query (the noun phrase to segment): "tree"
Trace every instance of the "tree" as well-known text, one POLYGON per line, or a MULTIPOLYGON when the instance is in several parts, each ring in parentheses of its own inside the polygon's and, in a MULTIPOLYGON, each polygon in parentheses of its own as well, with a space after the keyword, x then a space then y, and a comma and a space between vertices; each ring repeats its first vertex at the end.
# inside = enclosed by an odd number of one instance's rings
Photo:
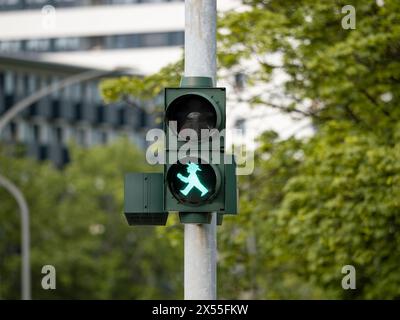
MULTIPOLYGON (((220 266, 220 295, 224 297, 285 298, 400 298, 400 271, 397 265, 399 258, 399 188, 400 80, 400 2, 396 0, 375 1, 359 0, 348 1, 300 0, 244 0, 244 10, 226 13, 219 21, 219 65, 229 71, 246 73, 248 86, 259 90, 248 90, 248 102, 255 107, 262 105, 277 109, 296 117, 310 117, 316 134, 308 139, 294 139, 282 140, 273 133, 268 132, 260 138, 254 174, 240 179, 241 197, 240 215, 235 219, 226 219, 219 230, 220 266), (341 286, 341 267, 346 264, 354 264, 357 272, 357 290, 343 290, 341 286), (346 5, 352 5, 356 10, 356 29, 344 29, 341 22, 344 15, 341 10, 346 5), (277 72, 283 72, 287 78, 279 97, 270 94, 268 87, 277 72), (249 60, 253 67, 248 69, 249 60)), ((160 88, 153 81, 163 79, 163 84, 170 85, 178 80, 179 74, 167 72, 175 69, 171 65, 157 75, 145 78, 146 88, 160 88)), ((119 85, 116 95, 109 95, 117 100, 125 94, 143 94, 129 90, 128 85, 119 85)))
MULTIPOLYGON (((110 145, 84 149, 71 145, 72 162, 62 171, 56 169, 47 163, 43 164, 27 159, 6 156, 4 152, 0 158, 0 172, 16 183, 23 191, 31 210, 32 258, 33 299, 135 299, 158 298, 177 298, 182 296, 182 251, 179 246, 173 247, 170 243, 163 240, 157 229, 149 227, 129 227, 122 213, 123 203, 123 175, 130 171, 155 171, 145 163, 143 153, 139 151, 126 140, 121 140, 110 145), (53 265, 57 272, 56 290, 43 290, 41 286, 41 270, 44 265, 53 265)), ((18 299, 20 295, 20 225, 17 204, 4 190, 0 188, 0 261, 0 296, 4 299, 18 299)), ((177 228, 173 225, 166 228, 177 228)))
MULTIPOLYGON (((269 250, 257 258, 262 263, 262 255, 268 264, 265 272, 275 275, 273 266, 284 268, 294 266, 288 272, 321 289, 324 297, 347 298, 398 298, 400 294, 400 270, 395 266, 398 258, 399 202, 399 172, 398 160, 400 155, 398 142, 400 110, 399 104, 400 68, 399 59, 400 49, 398 45, 400 38, 399 20, 400 5, 398 1, 385 1, 382 7, 372 1, 351 1, 357 12, 357 30, 344 30, 341 26, 341 8, 349 2, 342 1, 272 1, 243 1, 250 6, 245 12, 228 14, 221 22, 221 59, 231 68, 239 68, 244 60, 257 58, 259 70, 250 76, 250 82, 262 87, 277 70, 284 70, 289 77, 285 85, 285 97, 291 98, 287 104, 272 104, 262 95, 253 96, 248 100, 255 105, 266 105, 291 113, 311 117, 316 130, 315 137, 301 141, 275 141, 265 155, 265 146, 271 146, 271 139, 265 136, 258 152, 262 157, 253 178, 253 184, 246 187, 246 195, 252 194, 252 189, 256 188, 256 200, 248 201, 244 210, 247 217, 252 214, 255 220, 266 218, 263 225, 241 230, 245 234, 259 229, 259 239, 254 247, 269 250), (341 287, 341 267, 346 264, 354 264, 357 271, 357 291, 344 291, 341 287), (282 65, 272 65, 269 61, 269 54, 277 52, 281 55, 282 65), (276 180, 284 182, 277 185, 276 180)), ((264 288, 275 288, 271 283, 264 288)))

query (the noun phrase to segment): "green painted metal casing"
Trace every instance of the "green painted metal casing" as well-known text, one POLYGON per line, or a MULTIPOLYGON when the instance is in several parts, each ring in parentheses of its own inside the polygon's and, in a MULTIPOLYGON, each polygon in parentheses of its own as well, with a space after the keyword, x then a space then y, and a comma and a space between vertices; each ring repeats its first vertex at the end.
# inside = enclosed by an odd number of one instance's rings
POLYGON ((182 77, 180 85, 181 88, 189 87, 192 88, 199 87, 206 88, 210 88, 214 87, 214 83, 212 78, 208 77, 196 76, 192 76, 188 77, 182 77))
MULTIPOLYGON (((174 161, 169 162, 171 153, 176 153, 173 158, 178 158, 176 149, 171 147, 167 120, 167 113, 168 109, 176 99, 186 95, 197 95, 207 99, 214 109, 217 116, 217 125, 216 129, 220 131, 225 129, 226 125, 226 92, 225 88, 214 88, 212 79, 204 77, 182 77, 181 88, 166 88, 164 98, 165 109, 164 128, 166 135, 166 157, 167 163, 164 167, 164 211, 178 211, 181 223, 210 223, 211 217, 210 212, 217 212, 217 224, 221 226, 224 214, 237 214, 237 195, 236 166, 233 155, 224 155, 225 147, 225 140, 223 136, 219 141, 219 144, 214 145, 210 143, 207 149, 213 152, 219 154, 220 160, 217 164, 213 163, 213 167, 219 172, 220 180, 220 188, 214 197, 205 203, 198 206, 192 206, 180 202, 175 198, 170 190, 166 179, 169 168, 176 162, 174 161), (230 159, 230 161, 224 161, 224 157, 230 159)), ((202 159, 200 149, 201 149, 200 142, 190 143, 192 150, 199 150, 198 157, 202 159)), ((179 148, 188 142, 185 141, 178 141, 175 147, 179 148)))
POLYGON ((229 164, 225 164, 225 207, 223 212, 220 213, 227 214, 236 215, 238 212, 238 190, 237 185, 236 166, 235 157, 232 155, 226 155, 231 158, 229 164))
MULTIPOLYGON (((181 223, 195 223, 206 224, 211 222, 211 212, 217 212, 217 224, 221 226, 224 214, 237 214, 237 203, 238 198, 237 194, 236 167, 233 156, 224 154, 225 144, 224 138, 220 140, 220 144, 216 147, 210 143, 210 148, 220 159, 219 163, 212 165, 219 173, 219 188, 214 197, 207 203, 197 206, 191 206, 181 203, 174 197, 169 189, 166 179, 168 169, 174 162, 168 163, 169 153, 175 152, 177 157, 177 150, 169 150, 168 135, 167 133, 166 157, 167 163, 164 167, 164 173, 130 173, 125 175, 124 200, 124 213, 129 225, 165 225, 168 217, 168 211, 178 211, 181 223), (224 157, 231 157, 229 161, 224 161, 224 157)), ((208 100, 213 107, 218 117, 217 130, 225 129, 225 107, 226 101, 225 88, 213 88, 213 82, 211 78, 201 77, 184 77, 181 83, 181 88, 165 88, 165 110, 167 110, 170 103, 181 96, 189 94, 196 94, 208 100)), ((177 147, 182 146, 187 141, 178 141, 177 147)), ((166 132, 168 128, 164 120, 164 128, 166 132)), ((196 149, 196 145, 192 144, 192 149, 196 149)), ((196 143, 200 147, 200 142, 196 143)))
POLYGON ((204 224, 210 224, 211 222, 211 213, 188 212, 184 213, 185 212, 179 212, 179 218, 181 223, 185 223, 204 224))
MULTIPOLYGON (((208 224, 212 223, 211 222, 211 213, 179 213, 180 222, 183 223, 208 224)), ((217 213, 217 225, 222 225, 224 213, 217 213)))
POLYGON ((129 173, 125 175, 124 192, 124 213, 129 225, 165 225, 168 217, 168 213, 164 211, 164 193, 163 195, 164 184, 163 173, 129 173))

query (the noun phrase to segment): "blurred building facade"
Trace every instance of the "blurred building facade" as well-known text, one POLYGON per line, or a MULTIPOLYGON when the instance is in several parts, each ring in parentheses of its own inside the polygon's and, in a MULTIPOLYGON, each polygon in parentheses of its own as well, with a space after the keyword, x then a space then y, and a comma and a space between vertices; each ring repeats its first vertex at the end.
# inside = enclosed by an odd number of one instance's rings
MULTIPOLYGON (((18 102, 40 89, 67 77, 92 70, 110 70, 120 67, 129 67, 132 73, 140 76, 157 70, 167 63, 178 59, 181 55, 184 38, 183 24, 184 16, 178 22, 176 18, 183 13, 182 1, 172 1, 70 0, 49 1, 35 0, 0 0, 0 116, 18 102), (157 19, 157 15, 169 14, 173 18, 170 22, 165 19, 157 19)), ((15 118, 1 134, 0 139, 8 144, 25 146, 26 154, 40 160, 50 159, 59 167, 69 161, 67 145, 71 139, 83 146, 89 146, 107 143, 120 136, 126 136, 139 147, 145 147, 145 134, 148 129, 154 126, 153 119, 149 113, 144 111, 150 105, 136 100, 136 108, 123 102, 106 106, 102 101, 98 89, 99 79, 94 79, 83 83, 79 83, 55 92, 35 103, 15 118)))
MULTIPOLYGON (((99 77, 94 79, 72 85, 56 91, 46 97, 39 100, 23 111, 11 121, 2 133, 1 140, 9 145, 20 146, 24 149, 26 154, 40 160, 48 159, 58 166, 64 165, 69 159, 67 144, 72 140, 84 147, 111 142, 117 137, 124 136, 138 146, 144 147, 146 127, 152 126, 151 116, 145 112, 142 106, 133 107, 124 103, 116 103, 106 106, 100 97, 98 90, 99 77)), ((80 67, 12 58, 0 56, 0 116, 21 100, 42 88, 53 85, 63 79, 93 70, 80 67)))
MULTIPOLYGON (((17 59, 29 61, 29 66, 44 64, 56 67, 62 65, 66 73, 69 66, 73 70, 129 68, 137 75, 146 75, 156 72, 162 67, 181 58, 183 54, 185 18, 183 0, 0 0, 0 54, 5 59, 17 59)), ((228 144, 244 144, 254 148, 254 137, 267 128, 272 127, 279 129, 287 123, 286 119, 267 114, 259 108, 255 111, 248 106, 241 97, 246 91, 246 78, 241 69, 219 80, 219 85, 228 87, 227 130, 237 129, 241 131, 228 137, 228 144)), ((1 92, 14 91, 14 102, 28 93, 31 88, 37 88, 37 83, 43 84, 49 80, 28 80, 36 76, 29 77, 30 70, 12 70, 3 62, 0 80, 1 92), (25 84, 26 90, 18 89, 25 84), (15 82, 12 90, 10 86, 15 82)), ((86 138, 76 138, 82 121, 68 120, 72 128, 63 130, 61 142, 68 141, 70 136, 88 145, 111 140, 117 133, 103 133, 113 131, 99 126, 99 122, 87 122, 85 131, 89 132, 86 138)), ((70 88, 58 93, 62 98, 70 96, 84 104, 85 98, 84 91, 92 90, 93 102, 85 102, 86 107, 94 110, 102 104, 98 91, 94 89, 99 80, 95 80, 78 88, 70 88)), ((35 129, 19 129, 25 126, 33 127, 36 123, 25 115, 24 119, 16 120, 15 129, 9 128, 5 135, 27 143, 35 129)), ((153 125, 152 119, 144 114, 137 119, 129 134, 138 145, 145 145, 143 130, 153 125)), ((217 0, 218 10, 223 11, 236 8, 241 5, 239 0, 217 0)), ((0 113, 10 107, 9 100, 0 102, 0 113)), ((47 124, 55 130, 60 127, 54 119, 48 119, 47 124)), ((116 132, 128 132, 125 125, 120 128, 113 126, 116 132)), ((110 115, 105 112, 103 116, 108 124, 110 115)), ((51 101, 51 96, 45 100, 51 101)))

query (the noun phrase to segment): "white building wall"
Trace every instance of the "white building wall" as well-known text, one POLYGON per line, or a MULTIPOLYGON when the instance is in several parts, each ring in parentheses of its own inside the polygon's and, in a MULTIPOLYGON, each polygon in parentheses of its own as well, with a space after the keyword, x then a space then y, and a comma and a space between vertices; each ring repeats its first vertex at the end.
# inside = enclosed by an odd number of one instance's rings
POLYGON ((56 9, 54 17, 54 23, 45 23, 49 17, 41 12, 41 10, 24 10, 0 13, 0 40, 11 40, 39 38, 78 37, 87 36, 120 34, 169 31, 183 30, 184 26, 184 4, 172 2, 170 3, 138 4, 134 5, 120 5, 65 8, 56 9))

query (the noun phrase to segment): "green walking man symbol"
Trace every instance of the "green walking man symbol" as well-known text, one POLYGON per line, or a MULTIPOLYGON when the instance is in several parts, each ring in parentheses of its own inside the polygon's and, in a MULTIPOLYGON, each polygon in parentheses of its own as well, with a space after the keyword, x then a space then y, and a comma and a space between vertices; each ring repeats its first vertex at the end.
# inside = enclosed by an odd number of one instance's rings
POLYGON ((197 164, 189 162, 187 165, 187 169, 186 169, 189 175, 188 177, 183 176, 182 174, 178 173, 177 176, 182 182, 187 183, 187 185, 184 189, 180 190, 181 193, 186 196, 194 187, 198 189, 201 193, 201 197, 202 197, 209 192, 208 191, 206 187, 201 183, 197 175, 197 171, 201 171, 201 170, 197 164))

